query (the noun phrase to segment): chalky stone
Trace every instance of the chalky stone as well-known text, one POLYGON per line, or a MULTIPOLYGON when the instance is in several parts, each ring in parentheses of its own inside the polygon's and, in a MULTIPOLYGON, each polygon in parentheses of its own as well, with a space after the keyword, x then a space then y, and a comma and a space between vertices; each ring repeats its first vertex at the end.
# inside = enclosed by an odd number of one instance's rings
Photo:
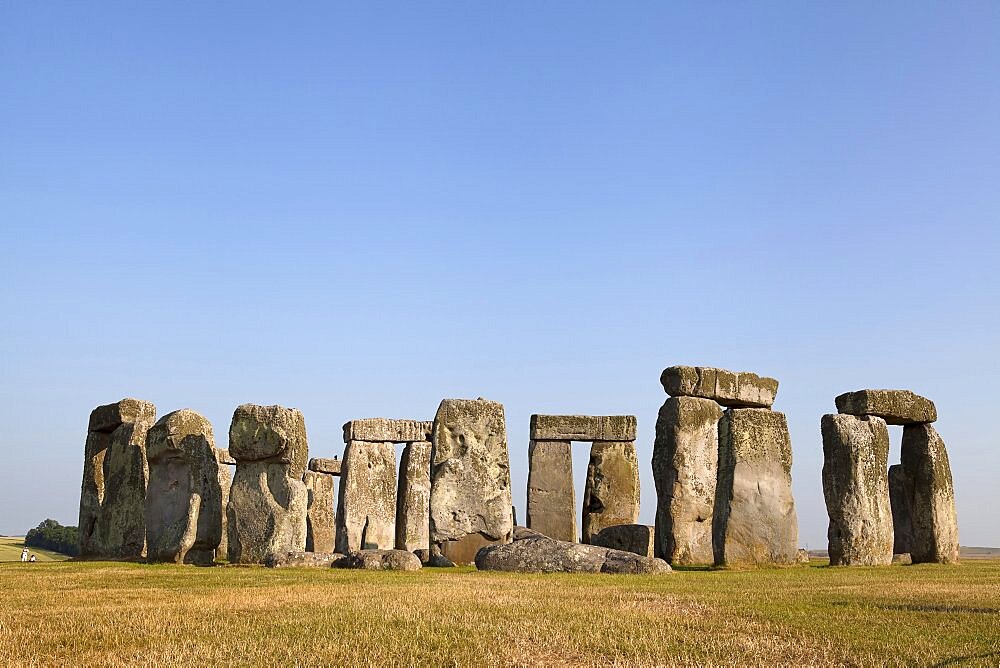
POLYGON ((228 449, 220 449, 216 448, 216 455, 218 463, 222 464, 235 466, 236 461, 229 453, 228 449))
POLYGON ((828 548, 831 565, 883 565, 891 563, 893 554, 893 518, 890 504, 887 468, 889 437, 885 421, 875 416, 860 417, 844 414, 827 414, 821 420, 824 456, 822 475, 824 495, 829 518, 828 548))
POLYGON ((304 417, 300 410, 274 406, 243 404, 235 410, 230 428, 229 454, 238 462, 263 461, 288 465, 288 474, 300 480, 308 462, 308 450, 304 417))
POLYGON ((336 458, 310 458, 308 465, 308 469, 313 472, 322 473, 338 476, 341 475, 342 461, 336 458))
POLYGON ((527 493, 527 523, 528 527, 554 539, 576 542, 578 538, 576 520, 576 505, 572 466, 571 443, 567 441, 538 441, 532 440, 529 445, 529 467, 527 493))
POLYGON ((773 404, 778 388, 778 381, 773 378, 760 376, 751 372, 738 372, 708 367, 673 366, 664 370, 661 375, 661 383, 667 393, 672 397, 688 396, 714 400, 725 407, 751 407, 770 408, 773 404))
POLYGON ((395 451, 392 443, 386 442, 350 441, 345 447, 336 517, 336 551, 344 554, 364 549, 392 549, 395 543, 396 487, 396 472, 395 451))
POLYGON ((432 447, 430 442, 423 441, 408 443, 404 449, 400 461, 400 471, 398 483, 396 520, 396 549, 411 552, 419 550, 429 551, 429 510, 431 486, 430 481, 430 462, 432 447))
POLYGON ((873 415, 881 418, 891 425, 902 425, 934 422, 937 418, 936 407, 932 401, 907 390, 866 389, 842 394, 834 400, 839 413, 858 415, 873 415))
POLYGON ((904 471, 912 482, 913 492, 911 507, 912 536, 910 553, 913 563, 957 563, 959 559, 959 538, 952 477, 948 455, 944 443, 931 424, 912 424, 904 426, 902 443, 901 460, 904 471))
POLYGON ((362 419, 352 420, 344 425, 344 438, 345 444, 352 441, 389 442, 393 443, 422 442, 429 441, 433 422, 425 421, 379 418, 362 419))
POLYGON ((334 494, 335 486, 334 479, 332 475, 310 471, 305 471, 303 479, 308 495, 307 505, 307 522, 306 551, 320 553, 333 552, 335 544, 335 516, 334 509, 335 499, 334 494))
POLYGON ((605 416, 563 415, 536 415, 530 417, 530 439, 535 440, 574 441, 635 441, 637 421, 634 415, 605 416))
POLYGON ((640 497, 638 464, 634 442, 595 441, 591 448, 584 496, 582 524, 582 541, 590 544, 592 536, 609 526, 634 523, 638 520, 640 497))

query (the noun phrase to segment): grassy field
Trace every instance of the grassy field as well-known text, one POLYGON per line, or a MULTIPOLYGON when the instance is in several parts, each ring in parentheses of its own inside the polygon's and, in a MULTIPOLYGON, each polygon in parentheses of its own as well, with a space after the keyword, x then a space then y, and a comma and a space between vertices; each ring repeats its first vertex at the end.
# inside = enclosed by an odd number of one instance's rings
POLYGON ((926 566, 836 569, 818 566, 752 571, 680 571, 668 576, 524 575, 477 572, 473 569, 427 569, 416 573, 222 567, 208 568, 101 563, 0 564, 0 665, 247 665, 374 665, 397 664, 450 665, 712 664, 997 665, 1000 661, 1000 561, 979 560, 954 567, 926 566))
MULTIPOLYGON (((20 562, 21 553, 23 548, 23 537, 0 537, 0 562, 20 562)), ((29 548, 30 552, 36 555, 38 562, 59 561, 63 561, 69 558, 67 556, 58 553, 36 548, 29 548)))

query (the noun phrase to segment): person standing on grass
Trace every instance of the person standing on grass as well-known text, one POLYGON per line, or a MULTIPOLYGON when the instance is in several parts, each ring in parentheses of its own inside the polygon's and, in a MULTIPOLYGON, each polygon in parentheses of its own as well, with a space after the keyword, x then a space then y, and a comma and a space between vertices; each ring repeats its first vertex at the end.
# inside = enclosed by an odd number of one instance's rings
POLYGON ((21 562, 27 562, 28 560, 28 551, 29 553, 28 547, 24 547, 22 551, 21 558, 21 562))

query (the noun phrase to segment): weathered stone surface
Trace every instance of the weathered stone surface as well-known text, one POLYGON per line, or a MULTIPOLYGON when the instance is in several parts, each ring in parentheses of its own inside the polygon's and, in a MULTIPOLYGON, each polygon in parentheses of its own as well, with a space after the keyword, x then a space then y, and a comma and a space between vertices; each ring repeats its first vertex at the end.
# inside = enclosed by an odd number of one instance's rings
POLYGON ((304 419, 300 411, 276 406, 261 406, 246 404, 235 410, 229 433, 229 451, 237 462, 227 508, 228 557, 231 563, 261 563, 276 556, 305 550, 307 527, 308 493, 302 479, 308 457, 308 448, 304 419))
POLYGON ((909 554, 912 546, 912 518, 913 482, 904 469, 902 464, 896 464, 889 467, 888 474, 889 493, 892 516, 894 538, 893 549, 894 554, 909 554))
POLYGON ((579 573, 660 574, 671 573, 671 567, 661 559, 638 555, 634 553, 596 546, 556 540, 534 531, 518 527, 514 535, 515 540, 511 543, 487 546, 480 549, 475 558, 477 569, 484 570, 530 573, 549 573, 556 572, 579 573))
POLYGON ((308 451, 304 417, 300 410, 275 406, 263 406, 245 403, 235 410, 230 428, 229 449, 230 455, 239 462, 268 461, 289 464, 288 472, 292 477, 300 479, 305 470, 308 459, 308 451))
POLYGON ((148 474, 145 445, 147 432, 155 421, 156 408, 153 404, 135 399, 124 399, 116 403, 98 407, 90 415, 86 442, 78 528, 80 538, 81 558, 136 559, 145 554, 145 503, 148 474))
POLYGON ((395 451, 391 442, 380 443, 351 440, 345 447, 336 517, 336 550, 344 554, 364 549, 391 549, 395 543, 396 473, 395 451))
POLYGON ((273 568, 287 568, 291 567, 304 568, 329 568, 336 562, 344 558, 344 554, 329 552, 298 551, 271 555, 265 560, 264 565, 273 568))
POLYGON ((305 471, 303 479, 307 492, 307 519, 306 552, 324 553, 333 552, 335 544, 335 516, 334 512, 335 496, 335 483, 332 475, 310 471, 305 471))
POLYGON ((912 482, 913 490, 911 505, 912 535, 910 552, 913 563, 957 563, 959 559, 959 538, 952 477, 948 455, 944 443, 931 424, 911 424, 903 427, 901 460, 904 471, 912 482))
POLYGON ((656 555, 673 564, 712 564, 714 559, 712 543, 712 519, 715 500, 718 459, 718 423, 723 411, 715 401, 696 397, 674 397, 668 399, 659 411, 652 461, 653 475, 657 493, 656 532, 656 555))
POLYGON ((591 544, 612 549, 636 554, 647 557, 654 557, 655 548, 654 541, 655 532, 653 526, 637 524, 624 524, 605 528, 592 537, 591 544))
POLYGON ((791 484, 792 452, 785 414, 764 409, 729 409, 721 416, 719 430, 720 456, 713 524, 713 544, 716 565, 759 564, 790 564, 796 560, 798 529, 791 484))
POLYGON ((429 441, 433 422, 401 419, 373 418, 351 420, 344 425, 344 439, 345 443, 355 440, 363 441, 401 443, 424 441, 429 441))
POLYGON ((907 390, 866 389, 842 394, 834 400, 839 413, 858 415, 873 415, 881 418, 891 425, 902 425, 934 422, 937 418, 936 407, 932 401, 907 390))
POLYGON ((215 559, 219 561, 224 561, 228 559, 228 526, 227 511, 229 500, 230 490, 232 483, 232 475, 227 464, 221 463, 221 459, 218 454, 221 450, 216 450, 217 458, 216 473, 220 488, 221 496, 221 531, 220 540, 215 552, 215 559))
POLYGON ((605 442, 597 441, 592 444, 585 489, 582 522, 582 541, 590 544, 592 536, 609 526, 634 523, 638 520, 640 497, 638 464, 634 442, 605 442))
POLYGON ((419 550, 429 551, 430 465, 432 446, 430 442, 409 442, 403 450, 400 461, 400 470, 398 482, 396 519, 396 549, 412 552, 419 550))
POLYGON ((374 570, 389 570, 412 571, 420 570, 422 566, 419 558, 411 552, 400 550, 376 550, 372 549, 353 552, 333 562, 332 566, 336 568, 374 570))
POLYGON ((578 441, 634 441, 636 437, 637 420, 635 416, 629 415, 601 416, 571 415, 535 415, 530 417, 530 440, 578 441))
POLYGON ((892 556, 892 564, 904 565, 908 565, 912 564, 912 559, 910 553, 897 553, 892 556))
POLYGON ((708 367, 673 366, 664 370, 661 375, 661 383, 668 394, 674 397, 685 396, 698 397, 713 400, 726 407, 751 407, 770 408, 773 404, 778 388, 778 381, 773 378, 760 376, 751 372, 738 372, 708 367))
POLYGON ((796 563, 803 564, 808 564, 810 561, 810 556, 807 550, 800 548, 797 552, 796 563))
POLYGON ((485 400, 446 399, 440 403, 433 426, 430 515, 430 540, 433 548, 456 563, 471 563, 479 546, 493 542, 509 542, 513 528, 508 448, 503 404, 485 400))
POLYGON ((217 461, 219 464, 230 465, 235 466, 236 460, 232 457, 227 449, 220 449, 216 448, 215 451, 217 461))
POLYGON ((335 457, 333 458, 311 458, 308 463, 308 468, 310 471, 337 476, 341 475, 342 461, 335 457))
POLYGON ((829 518, 828 538, 830 565, 885 565, 891 563, 893 551, 893 526, 887 472, 889 437, 885 421, 875 416, 860 417, 844 414, 823 415, 821 422, 824 456, 822 473, 823 491, 829 518))
POLYGON ((148 431, 146 445, 149 475, 145 505, 147 559, 152 562, 190 563, 208 566, 214 562, 216 550, 221 540, 224 510, 217 458, 212 427, 207 419, 193 410, 183 409, 163 415, 148 431))
POLYGON ((573 476, 571 446, 571 441, 539 441, 531 440, 528 451, 529 467, 527 490, 527 526, 555 539, 576 542, 578 538, 576 518, 577 514, 573 476))

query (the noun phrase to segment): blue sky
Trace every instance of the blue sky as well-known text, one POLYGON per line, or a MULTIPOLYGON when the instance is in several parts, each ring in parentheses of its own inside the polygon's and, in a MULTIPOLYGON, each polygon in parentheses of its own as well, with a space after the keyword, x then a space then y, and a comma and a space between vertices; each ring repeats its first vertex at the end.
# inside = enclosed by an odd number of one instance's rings
MULTIPOLYGON (((18 3, 0 6, 0 452, 0 533, 19 534, 48 516, 75 525, 87 418, 92 407, 130 395, 153 401, 161 413, 188 406, 211 418, 223 448, 233 407, 244 402, 284 404, 304 410, 313 455, 340 454, 342 422, 362 416, 432 418, 440 398, 485 396, 506 405, 515 501, 523 519, 530 413, 637 414, 644 522, 652 522, 655 497, 649 466, 662 368, 679 362, 757 371, 782 381, 775 408, 788 414, 794 451, 794 483, 803 546, 826 547, 819 422, 840 392, 866 387, 907 387, 936 400, 955 478, 962 544, 1000 545, 1000 525, 993 510, 1000 451, 995 421, 1000 371, 1000 7, 991 2, 917 3, 406 3, 313 3, 18 3)), ((588 449, 575 449, 579 502, 588 449)), ((897 428, 890 461, 899 460, 897 428)))

